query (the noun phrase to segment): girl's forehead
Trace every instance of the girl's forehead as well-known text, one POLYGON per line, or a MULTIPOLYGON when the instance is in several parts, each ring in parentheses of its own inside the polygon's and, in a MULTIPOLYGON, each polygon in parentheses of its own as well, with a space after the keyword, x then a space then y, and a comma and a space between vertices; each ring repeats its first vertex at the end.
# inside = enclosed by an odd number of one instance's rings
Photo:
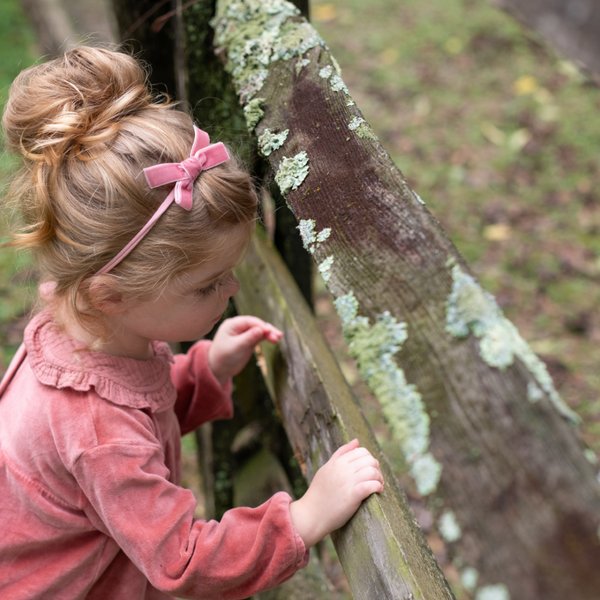
POLYGON ((244 256, 246 248, 246 243, 242 243, 238 240, 232 240, 231 243, 221 245, 218 251, 211 257, 197 266, 192 268, 181 276, 180 280, 185 284, 189 283, 194 285, 206 282, 208 283, 237 266, 244 256))

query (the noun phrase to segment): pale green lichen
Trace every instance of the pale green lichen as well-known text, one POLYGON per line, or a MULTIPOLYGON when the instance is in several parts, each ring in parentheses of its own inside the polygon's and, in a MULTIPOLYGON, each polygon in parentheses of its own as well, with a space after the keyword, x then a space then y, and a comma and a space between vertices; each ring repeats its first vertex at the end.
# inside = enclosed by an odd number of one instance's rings
POLYGON ((434 492, 437 488, 441 476, 442 466, 434 457, 431 453, 427 452, 413 460, 410 471, 415 480, 420 494, 424 496, 434 492))
POLYGON ((315 229, 316 223, 312 218, 307 220, 300 220, 299 224, 297 227, 300 233, 304 246, 308 251, 316 241, 316 236, 315 229))
POLYGON ((318 245, 323 242, 327 240, 331 233, 331 228, 324 228, 324 229, 320 231, 317 235, 317 240, 316 240, 318 245))
POLYGON ((464 273, 458 265, 454 264, 452 270, 453 288, 446 305, 446 331, 457 337, 466 337, 471 331, 480 341, 480 354, 486 363, 493 367, 504 369, 513 363, 515 358, 520 359, 533 375, 537 383, 546 394, 559 412, 573 423, 578 424, 581 420, 562 400, 555 389, 551 378, 544 363, 537 357, 512 323, 506 319, 492 295, 483 290, 472 276, 464 273))
POLYGON ((280 163, 278 171, 275 177, 275 180, 284 196, 290 191, 297 189, 302 183, 308 174, 309 170, 307 153, 304 151, 291 158, 284 157, 280 163))
POLYGON ((332 76, 333 71, 333 67, 330 65, 328 65, 324 67, 319 71, 319 76, 322 78, 327 79, 332 76))
POLYGON ((217 3, 217 12, 211 23, 215 31, 215 45, 227 49, 227 61, 226 68, 232 75, 235 87, 243 102, 248 102, 261 89, 268 74, 268 66, 279 60, 286 60, 302 55, 311 48, 320 45, 326 48, 325 43, 313 27, 308 22, 297 18, 301 12, 292 4, 283 0, 259 0, 227 1, 223 0, 217 3))
POLYGON ((348 128, 356 133, 360 138, 367 138, 377 140, 376 136, 370 127, 363 118, 354 115, 348 125, 348 128))
POLYGON ((462 583, 466 590, 472 593, 476 588, 479 575, 478 571, 474 568, 468 567, 462 571, 461 575, 461 579, 462 583))
POLYGON ((338 62, 332 54, 330 57, 330 59, 336 71, 337 75, 341 78, 342 73, 341 68, 338 62))
POLYGON ((589 463, 594 465, 598 463, 598 459, 595 452, 588 448, 584 450, 584 455, 586 459, 589 463))
MULTIPOLYGON (((332 77, 330 82, 332 91, 337 92, 344 92, 348 97, 346 102, 346 106, 354 106, 354 101, 350 96, 350 92, 342 79, 342 71, 340 68, 340 66, 332 55, 331 62, 332 62, 337 74, 332 77)), ((326 79, 330 77, 332 73, 331 67, 325 67, 322 71, 326 70, 327 75, 326 79)), ((322 74, 321 77, 325 77, 322 74)))
POLYGON ((366 124, 366 121, 362 118, 355 115, 354 115, 348 125, 348 128, 353 131, 359 128, 361 125, 366 124))
POLYGON ((348 95, 349 95, 349 91, 342 79, 339 75, 334 75, 331 80, 331 89, 336 92, 342 91, 348 95))
POLYGON ((402 370, 397 365, 394 358, 407 338, 406 324, 397 322, 388 312, 378 315, 376 322, 371 326, 367 318, 358 315, 358 301, 352 292, 336 299, 334 303, 337 311, 341 318, 344 336, 348 343, 350 355, 356 359, 358 367, 363 377, 381 404, 384 415, 389 424, 394 436, 398 440, 420 494, 425 496, 436 490, 442 467, 428 451, 430 423, 420 394, 414 385, 408 383, 402 370))
POLYGON ((491 585, 483 587, 476 592, 475 600, 510 600, 510 596, 509 592, 507 588, 504 584, 499 584, 495 585, 491 585))
POLYGON ((247 126, 249 131, 253 130, 264 115, 264 111, 262 110, 261 105, 267 100, 263 98, 255 98, 248 103, 244 108, 244 113, 246 120, 247 126))
POLYGON ((264 156, 268 156, 275 150, 279 149, 284 143, 289 133, 289 129, 284 130, 283 132, 277 133, 272 132, 267 128, 259 138, 258 141, 259 150, 264 156))
POLYGON ((329 256, 318 265, 318 271, 320 272, 324 282, 327 283, 331 276, 330 269, 334 261, 334 256, 329 256))
POLYGON ((308 220, 300 220, 298 227, 305 249, 312 254, 320 247, 320 245, 328 239, 331 233, 331 228, 325 228, 319 232, 315 231, 316 222, 312 219, 308 220))
POLYGON ((413 191, 414 194, 417 199, 421 204, 425 205, 425 203, 417 193, 413 191))
POLYGON ((300 75, 299 74, 303 67, 307 66, 311 63, 310 59, 300 56, 297 61, 296 64, 295 71, 296 69, 296 75, 300 75))
POLYGON ((527 389, 527 397, 530 403, 536 403, 542 399, 544 395, 543 391, 533 382, 529 382, 527 389))
POLYGON ((453 511, 449 510, 441 515, 439 522, 439 530, 442 537, 445 541, 450 543, 455 542, 461 537, 462 533, 460 526, 453 511))

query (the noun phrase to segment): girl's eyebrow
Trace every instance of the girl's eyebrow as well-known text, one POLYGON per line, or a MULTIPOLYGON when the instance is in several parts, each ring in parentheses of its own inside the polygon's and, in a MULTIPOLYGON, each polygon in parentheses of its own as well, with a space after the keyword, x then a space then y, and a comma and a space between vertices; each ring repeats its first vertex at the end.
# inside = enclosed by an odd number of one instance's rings
POLYGON ((193 280, 190 281, 191 285, 195 287, 206 285, 210 284, 217 280, 225 274, 229 269, 224 269, 212 275, 211 275, 206 278, 199 281, 193 280))

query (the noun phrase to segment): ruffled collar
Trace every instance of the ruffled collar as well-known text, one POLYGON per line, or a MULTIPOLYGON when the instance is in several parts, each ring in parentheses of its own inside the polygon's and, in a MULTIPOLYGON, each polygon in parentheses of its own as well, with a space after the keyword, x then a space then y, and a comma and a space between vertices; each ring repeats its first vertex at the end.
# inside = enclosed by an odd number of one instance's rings
POLYGON ((174 405, 176 398, 176 391, 170 377, 170 363, 174 361, 169 346, 163 342, 153 342, 155 356, 147 360, 118 357, 94 351, 74 352, 83 348, 84 344, 71 338, 59 329, 50 312, 44 311, 35 316, 24 331, 24 343, 32 370, 42 384, 60 389, 68 388, 85 393, 93 388, 98 396, 115 404, 141 409, 149 409, 154 412, 160 412, 174 405))

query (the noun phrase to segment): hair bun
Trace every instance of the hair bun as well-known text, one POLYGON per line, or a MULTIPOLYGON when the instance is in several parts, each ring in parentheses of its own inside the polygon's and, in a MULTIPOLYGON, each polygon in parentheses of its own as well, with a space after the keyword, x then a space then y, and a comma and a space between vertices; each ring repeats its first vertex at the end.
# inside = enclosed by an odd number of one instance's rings
POLYGON ((120 121, 125 117, 149 105, 153 100, 146 86, 146 74, 132 56, 102 49, 81 47, 68 52, 58 59, 26 69, 13 82, 2 121, 9 147, 31 160, 56 167, 64 158, 75 156, 82 160, 89 160, 102 153, 118 131, 120 121))

